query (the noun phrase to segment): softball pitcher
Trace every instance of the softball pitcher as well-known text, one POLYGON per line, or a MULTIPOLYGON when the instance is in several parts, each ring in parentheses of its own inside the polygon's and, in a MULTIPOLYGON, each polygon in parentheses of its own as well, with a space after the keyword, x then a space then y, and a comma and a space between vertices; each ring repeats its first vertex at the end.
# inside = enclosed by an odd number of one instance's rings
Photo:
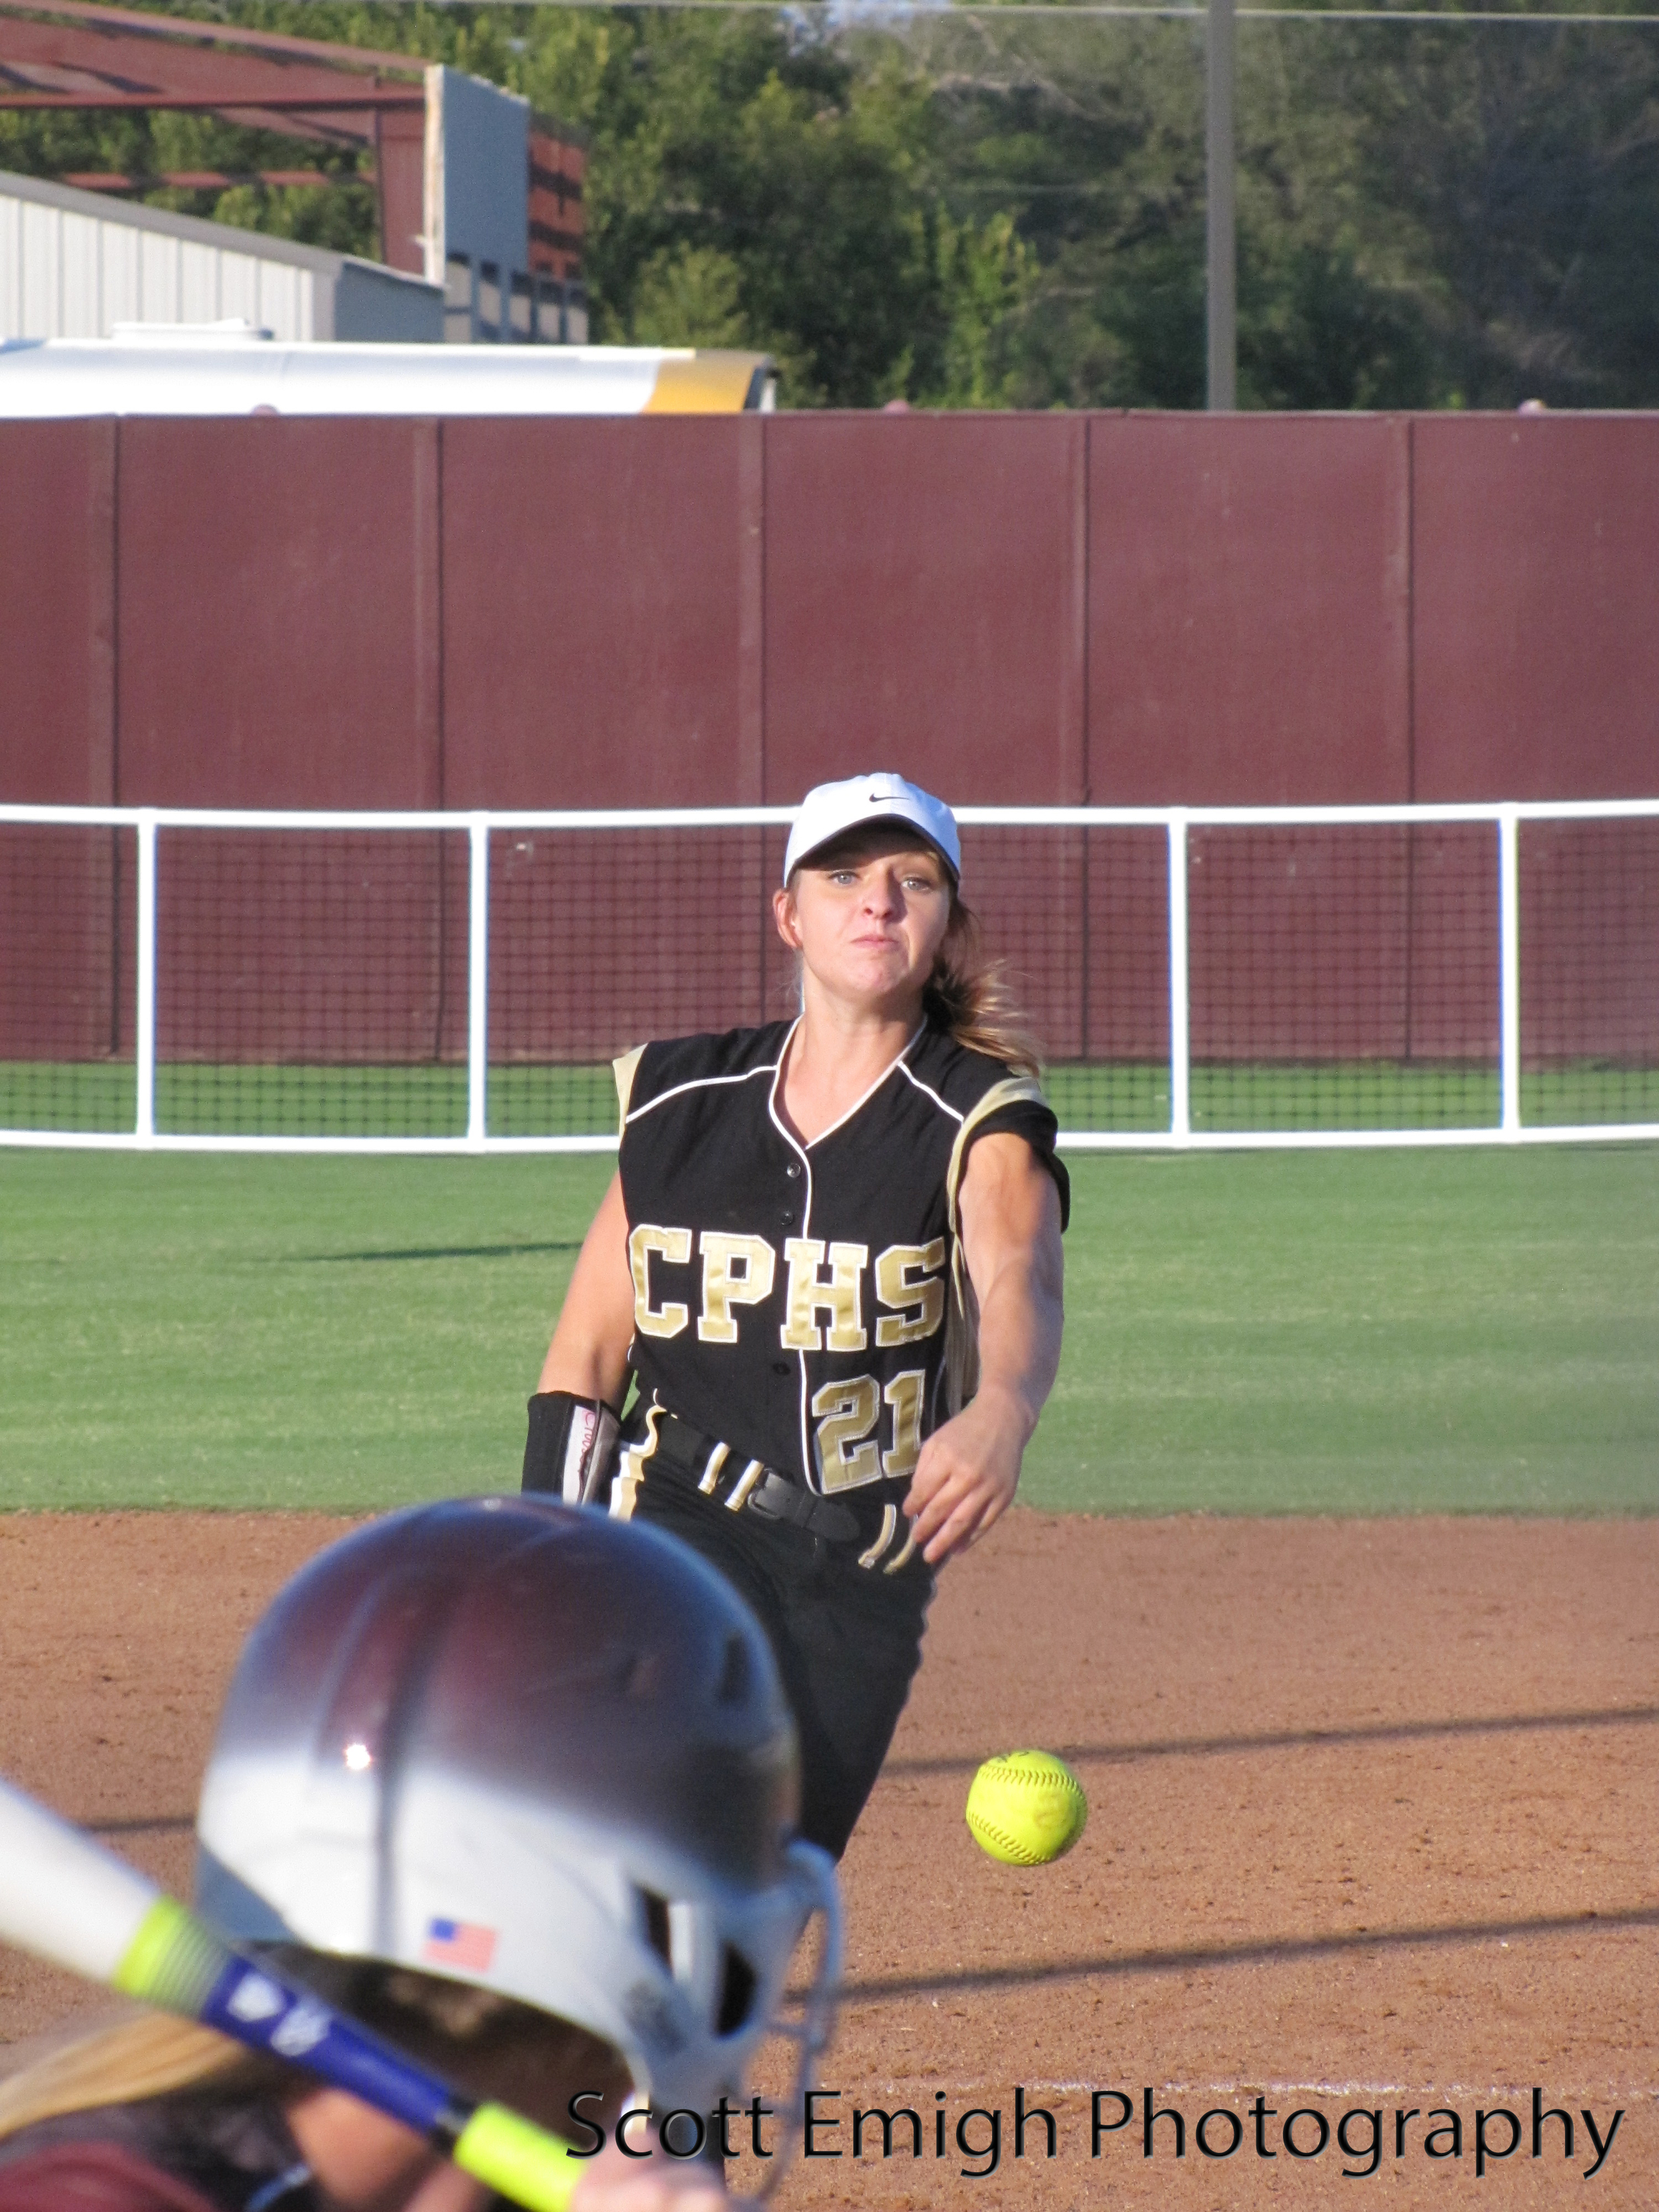
POLYGON ((916 1667, 936 1568, 984 1534, 1013 1498, 1023 1453, 1057 1370, 1067 1181, 1031 1048, 1012 1024, 960 889, 961 843, 949 808, 897 775, 875 775, 816 787, 793 823, 773 918, 799 965, 800 1014, 760 1029, 648 1044, 619 1061, 620 1165, 583 1247, 531 1409, 523 1482, 672 1530, 719 1567, 756 1611, 771 1638, 802 1735, 804 1835, 839 1856, 878 1774, 916 1667), (617 1435, 630 1372, 638 1393, 617 1435))

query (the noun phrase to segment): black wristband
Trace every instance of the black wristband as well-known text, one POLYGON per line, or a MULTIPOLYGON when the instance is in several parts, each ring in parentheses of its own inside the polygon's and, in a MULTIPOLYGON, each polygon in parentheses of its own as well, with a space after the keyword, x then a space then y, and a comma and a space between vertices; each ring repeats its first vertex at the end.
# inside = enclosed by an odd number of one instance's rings
POLYGON ((521 1482, 522 1492, 550 1495, 573 1504, 594 1502, 610 1472, 609 1463, 617 1435, 617 1417, 603 1401, 582 1399, 563 1390, 535 1394, 528 1401, 528 1425, 521 1482))

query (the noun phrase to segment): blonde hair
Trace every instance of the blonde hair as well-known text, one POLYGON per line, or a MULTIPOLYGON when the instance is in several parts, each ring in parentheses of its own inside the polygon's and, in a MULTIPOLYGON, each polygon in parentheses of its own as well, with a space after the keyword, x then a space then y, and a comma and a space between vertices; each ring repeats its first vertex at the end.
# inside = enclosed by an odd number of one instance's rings
POLYGON ((247 2094, 296 2085, 292 2069, 248 2051, 209 2028, 162 2014, 145 2014, 88 2034, 46 2056, 0 2085, 0 2140, 38 2123, 109 2105, 133 2103, 211 2084, 216 2094, 247 2094))
MULTIPOLYGON (((599 2094, 608 2118, 619 2109, 632 2085, 620 2053, 595 2036, 556 2015, 477 1987, 376 1961, 333 1958, 287 1945, 270 1948, 272 1960, 333 2006, 471 2096, 495 2098, 547 2126, 565 2124, 567 2098, 576 2089, 599 2094)), ((295 2100, 317 2086, 313 2078, 284 2062, 263 2056, 191 2021, 148 2012, 70 2043, 0 2084, 0 2140, 46 2119, 191 2091, 209 2092, 216 2098, 295 2100)))

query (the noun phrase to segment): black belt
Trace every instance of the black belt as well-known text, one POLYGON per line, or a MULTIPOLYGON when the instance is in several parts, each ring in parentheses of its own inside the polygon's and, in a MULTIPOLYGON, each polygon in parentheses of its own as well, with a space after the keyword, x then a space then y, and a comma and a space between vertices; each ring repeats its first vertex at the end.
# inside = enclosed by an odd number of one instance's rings
MULTIPOLYGON (((699 1491, 732 1510, 750 1511, 764 1520, 790 1525, 834 1545, 878 1545, 890 1508, 873 1509, 873 1518, 861 1514, 848 1504, 821 1497, 785 1474, 753 1460, 746 1461, 720 1439, 711 1437, 667 1410, 655 1407, 635 1415, 640 1431, 655 1431, 656 1448, 644 1465, 659 1464, 695 1484, 699 1491)), ((868 1562, 890 1571, 914 1558, 902 1516, 896 1516, 886 1541, 868 1562)))

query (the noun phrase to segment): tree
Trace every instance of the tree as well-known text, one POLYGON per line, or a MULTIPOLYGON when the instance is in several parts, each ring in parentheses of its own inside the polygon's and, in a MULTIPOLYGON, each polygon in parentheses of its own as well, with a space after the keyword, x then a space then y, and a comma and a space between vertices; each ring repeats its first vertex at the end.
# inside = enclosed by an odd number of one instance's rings
MULTIPOLYGON (((627 9, 348 4, 348 0, 246 0, 235 21, 425 55, 503 83, 588 136, 586 269, 596 337, 621 341, 753 346, 775 355, 790 404, 1201 405, 1205 301, 1202 37, 1189 22, 1051 17, 1012 4, 969 17, 941 7, 884 18, 783 7, 775 15, 627 9)), ((1376 23, 1249 21, 1240 28, 1239 338, 1241 404, 1279 407, 1652 404, 1659 354, 1659 47, 1648 27, 1376 23)), ((196 117, 0 115, 0 161, 27 170, 336 167, 344 181, 329 191, 240 185, 216 195, 150 194, 218 218, 356 252, 373 252, 373 192, 355 161, 196 117)))

